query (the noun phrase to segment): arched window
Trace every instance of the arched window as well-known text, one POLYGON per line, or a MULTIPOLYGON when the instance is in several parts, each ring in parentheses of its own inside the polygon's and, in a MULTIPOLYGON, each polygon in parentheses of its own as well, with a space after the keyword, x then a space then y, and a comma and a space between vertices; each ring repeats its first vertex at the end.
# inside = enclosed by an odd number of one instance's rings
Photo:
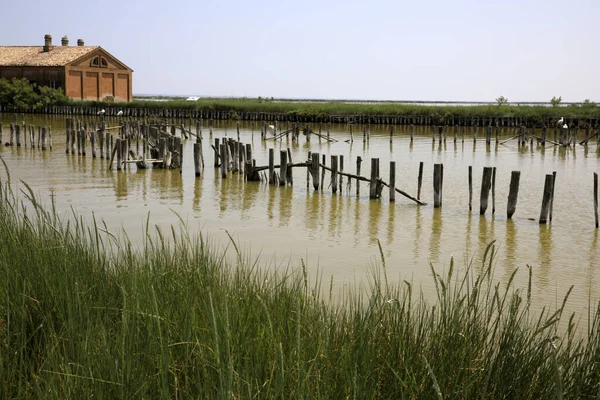
POLYGON ((98 55, 91 60, 91 62, 90 66, 95 67, 99 67, 100 63, 100 58, 98 55))
POLYGON ((108 63, 106 59, 103 57, 101 57, 101 62, 100 66, 103 68, 107 68, 108 67, 108 63))

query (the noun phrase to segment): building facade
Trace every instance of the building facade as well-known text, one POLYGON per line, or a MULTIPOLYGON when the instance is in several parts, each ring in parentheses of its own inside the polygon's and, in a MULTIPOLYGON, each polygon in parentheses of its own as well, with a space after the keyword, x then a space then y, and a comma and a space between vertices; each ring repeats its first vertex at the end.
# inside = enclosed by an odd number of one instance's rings
POLYGON ((132 74, 133 70, 99 46, 85 46, 84 41, 79 39, 76 46, 69 46, 69 41, 67 37, 62 37, 61 46, 52 46, 52 36, 44 35, 44 46, 0 46, 0 78, 27 78, 30 82, 57 88, 63 88, 67 96, 75 100, 124 101, 132 101, 132 74))

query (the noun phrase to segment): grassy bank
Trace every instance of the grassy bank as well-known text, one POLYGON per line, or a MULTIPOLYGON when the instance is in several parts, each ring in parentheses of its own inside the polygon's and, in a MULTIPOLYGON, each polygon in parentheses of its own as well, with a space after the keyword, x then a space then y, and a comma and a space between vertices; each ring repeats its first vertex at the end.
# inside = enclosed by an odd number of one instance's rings
POLYGON ((129 103, 104 103, 96 102, 74 103, 101 107, 105 107, 167 109, 194 109, 206 111, 210 110, 228 112, 256 112, 275 113, 302 116, 363 116, 367 115, 376 116, 432 116, 440 118, 463 116, 499 117, 543 118, 548 117, 559 119, 560 117, 571 118, 600 118, 600 107, 593 105, 584 106, 580 105, 572 105, 564 107, 490 105, 455 106, 451 105, 426 105, 395 103, 362 103, 337 101, 317 102, 274 101, 270 100, 247 98, 203 98, 194 102, 179 100, 157 101, 135 100, 129 103))
POLYGON ((408 283, 389 282, 385 274, 385 260, 365 291, 349 293, 334 306, 321 296, 322 289, 310 284, 303 270, 278 275, 262 270, 241 257, 230 266, 200 237, 189 237, 184 228, 162 233, 149 226, 141 250, 105 231, 100 223, 86 225, 74 215, 70 223, 60 220, 51 204, 45 211, 25 184, 18 184, 22 193, 18 200, 4 171, 0 191, 0 398, 315 398, 596 398, 600 393, 600 309, 594 304, 589 325, 576 330, 573 317, 563 314, 561 310, 530 311, 530 289, 495 284, 493 276, 494 246, 490 246, 482 264, 448 271, 441 276, 431 270, 439 294, 436 301, 425 302, 408 283), (561 320, 566 329, 558 331, 561 320))

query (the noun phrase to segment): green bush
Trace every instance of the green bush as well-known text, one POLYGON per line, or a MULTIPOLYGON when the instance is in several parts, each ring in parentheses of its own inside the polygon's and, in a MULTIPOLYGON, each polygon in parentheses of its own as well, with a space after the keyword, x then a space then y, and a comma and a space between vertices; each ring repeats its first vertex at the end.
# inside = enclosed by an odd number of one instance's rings
POLYGON ((64 104, 70 101, 65 94, 62 88, 56 89, 46 86, 40 86, 35 83, 31 83, 25 78, 13 78, 11 81, 3 77, 0 81, 0 104, 13 107, 20 109, 24 109, 37 110, 44 106, 64 104))

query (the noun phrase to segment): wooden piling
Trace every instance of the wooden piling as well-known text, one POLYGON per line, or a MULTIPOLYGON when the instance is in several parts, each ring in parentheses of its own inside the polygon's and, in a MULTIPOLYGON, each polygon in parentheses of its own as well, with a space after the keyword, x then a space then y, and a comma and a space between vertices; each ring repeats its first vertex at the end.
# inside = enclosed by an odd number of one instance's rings
POLYGON ((320 157, 319 153, 312 153, 311 156, 312 157, 310 171, 312 178, 314 190, 318 190, 319 188, 319 167, 320 169, 319 158, 320 157))
POLYGON ((96 158, 96 128, 95 123, 92 123, 91 127, 90 136, 90 142, 92 154, 92 158, 96 158))
MULTIPOLYGON (((357 156, 356 162, 357 172, 357 176, 360 176, 361 170, 361 166, 362 158, 361 156, 357 156)), ((360 181, 358 178, 356 181, 356 192, 357 198, 360 194, 360 181)))
POLYGON ((274 149, 270 147, 269 152, 269 161, 268 170, 269 172, 268 181, 271 185, 275 184, 275 180, 274 161, 274 149))
POLYGON ((421 191, 423 176, 423 172, 424 162, 421 161, 419 165, 418 182, 417 195, 417 199, 420 200, 421 191))
POLYGON ((227 178, 227 163, 228 165, 227 159, 228 161, 227 154, 227 144, 222 142, 219 146, 221 158, 220 161, 221 176, 223 180, 227 178))
POLYGON ((14 145, 14 138, 15 128, 15 124, 11 123, 10 126, 10 132, 9 145, 12 146, 14 145))
POLYGON ((338 169, 338 156, 332 155, 331 158, 331 179, 332 193, 337 193, 337 189, 338 183, 337 179, 338 169))
POLYGON ((481 186, 480 199, 480 215, 484 215, 488 207, 489 195, 491 185, 492 171, 492 167, 483 167, 483 173, 481 186))
POLYGON ((553 171, 552 176, 553 177, 552 188, 550 197, 549 212, 549 222, 552 222, 553 210, 554 191, 555 187, 556 179, 556 171, 553 171))
MULTIPOLYGON (((288 183, 291 187, 293 184, 293 168, 290 166, 291 167, 287 168, 287 185, 288 183)), ((290 148, 287 148, 287 160, 289 164, 293 164, 293 162, 291 150, 290 148)))
POLYGON ((344 170, 344 157, 345 156, 341 155, 339 157, 339 166, 340 176, 339 180, 340 194, 343 190, 343 174, 342 174, 344 170))
POLYGON ((390 126, 390 143, 394 142, 393 141, 394 127, 392 126, 390 126))
POLYGON ((121 171, 122 165, 122 153, 121 149, 122 149, 121 143, 121 139, 117 138, 115 141, 115 148, 117 159, 117 171, 121 171))
MULTIPOLYGON (((325 190, 324 189, 324 181, 326 168, 323 168, 321 172, 321 191, 325 190)), ((323 167, 327 166, 326 165, 326 156, 324 153, 322 156, 322 161, 323 167)))
POLYGON ((287 151, 285 150, 280 150, 280 172, 279 185, 281 186, 285 186, 287 181, 287 168, 288 170, 287 161, 287 151))
POLYGON ((434 208, 438 208, 442 206, 442 198, 443 176, 443 164, 439 163, 438 164, 434 164, 433 177, 434 204, 434 208))
POLYGON ((472 170, 472 166, 469 166, 468 169, 468 179, 469 197, 469 201, 468 205, 469 207, 469 211, 473 210, 472 209, 473 188, 472 170))
POLYGON ((492 179, 491 183, 492 203, 492 215, 496 214, 495 213, 495 192, 496 172, 496 167, 492 167, 492 179))
POLYGON ((594 204, 595 226, 598 230, 599 226, 599 222, 598 203, 598 173, 594 172, 593 175, 593 190, 594 204))
POLYGON ((215 138, 214 141, 214 168, 219 167, 219 158, 220 144, 220 140, 219 138, 215 138))
POLYGON ((541 209, 539 221, 539 224, 546 224, 547 222, 552 191, 553 189, 553 174, 547 174, 545 178, 545 182, 541 209))
POLYGON ((42 150, 46 150, 47 136, 47 128, 45 125, 43 128, 42 126, 42 131, 41 148, 42 150))
POLYGON ((377 182, 379 178, 379 158, 372 158, 371 161, 371 166, 370 189, 370 199, 376 199, 378 196, 377 185, 378 187, 377 182))
POLYGON ((1 121, 0 123, 0 145, 4 144, 3 143, 2 141, 3 131, 3 125, 1 121))
POLYGON ((520 178, 520 171, 511 171, 511 177, 509 191, 507 209, 507 219, 511 219, 516 209, 519 188, 520 178))
POLYGON ((395 192, 396 170, 396 162, 394 161, 390 161, 390 167, 389 188, 389 198, 390 202, 395 202, 395 192))
POLYGON ((415 128, 414 124, 411 124, 410 127, 410 141, 413 142, 414 136, 414 132, 415 128))
POLYGON ((201 173, 200 164, 200 143, 197 142, 193 144, 193 155, 194 161, 195 177, 199 177, 201 173))

